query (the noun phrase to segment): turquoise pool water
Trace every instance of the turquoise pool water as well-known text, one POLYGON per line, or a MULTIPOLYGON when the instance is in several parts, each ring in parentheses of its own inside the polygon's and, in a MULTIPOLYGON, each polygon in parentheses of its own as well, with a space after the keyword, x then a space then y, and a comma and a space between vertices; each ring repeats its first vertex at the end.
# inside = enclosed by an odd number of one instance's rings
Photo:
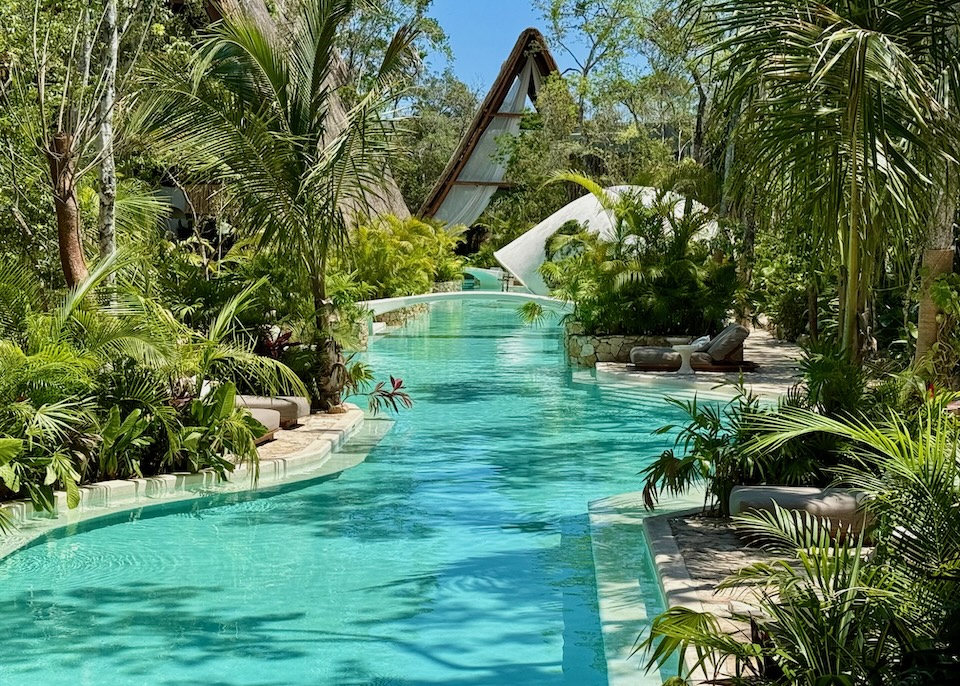
MULTIPOLYGON (((332 479, 263 491, 256 496, 214 496, 195 503, 153 507, 56 533, 0 562, 0 633, 4 638, 0 683, 249 686, 313 685, 596 686, 606 683, 587 510, 590 500, 638 488, 637 473, 665 441, 649 432, 675 415, 653 393, 611 391, 565 368, 557 327, 521 327, 512 308, 486 302, 436 304, 428 317, 374 344, 368 358, 380 373, 404 377, 416 402, 361 465, 332 479)), ((648 612, 660 610, 653 572, 642 564, 639 581, 650 589, 648 612)))

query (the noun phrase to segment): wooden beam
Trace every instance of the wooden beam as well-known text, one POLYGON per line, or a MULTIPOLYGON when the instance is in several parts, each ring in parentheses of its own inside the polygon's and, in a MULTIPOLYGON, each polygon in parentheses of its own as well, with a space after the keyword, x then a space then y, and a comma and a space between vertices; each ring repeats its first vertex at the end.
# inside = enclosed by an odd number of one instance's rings
POLYGON ((457 180, 451 183, 454 185, 460 185, 476 187, 486 187, 509 188, 516 186, 513 183, 501 181, 467 181, 457 180))

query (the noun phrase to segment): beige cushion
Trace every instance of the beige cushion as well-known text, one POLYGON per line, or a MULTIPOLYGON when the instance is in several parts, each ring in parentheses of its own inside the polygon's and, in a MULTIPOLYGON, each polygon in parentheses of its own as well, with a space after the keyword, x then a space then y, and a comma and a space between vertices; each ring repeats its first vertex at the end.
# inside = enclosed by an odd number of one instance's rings
POLYGON ((297 423, 299 416, 299 409, 297 404, 288 400, 279 398, 272 398, 263 396, 243 395, 236 396, 236 405, 239 407, 245 407, 248 409, 257 409, 272 410, 279 413, 281 425, 297 423))
POLYGON ((630 354, 630 360, 632 364, 645 367, 653 367, 665 369, 679 369, 681 362, 680 355, 670 347, 638 346, 631 349, 630 354))
POLYGON ((815 516, 830 519, 833 532, 849 530, 858 534, 868 522, 862 506, 863 496, 850 490, 837 488, 795 487, 781 486, 738 486, 732 490, 729 502, 731 516, 754 510, 774 511, 774 503, 783 509, 809 513, 815 516))
POLYGON ((708 348, 704 351, 715 361, 723 361, 738 349, 749 335, 749 330, 738 324, 731 324, 715 337, 708 348))
POLYGON ((280 426, 280 413, 275 410, 254 408, 250 408, 249 411, 253 418, 260 422, 267 430, 266 434, 276 431, 280 426))
MULTIPOLYGON (((631 349, 630 360, 632 364, 639 367, 669 371, 679 370, 681 364, 681 355, 671 348, 648 346, 638 346, 631 349)), ((709 369, 713 364, 713 359, 706 352, 693 352, 691 356, 691 366, 696 369, 709 369)))
POLYGON ((283 395, 276 398, 293 403, 297 406, 298 415, 298 419, 301 418, 308 417, 311 412, 311 406, 308 398, 300 396, 290 396, 283 395))

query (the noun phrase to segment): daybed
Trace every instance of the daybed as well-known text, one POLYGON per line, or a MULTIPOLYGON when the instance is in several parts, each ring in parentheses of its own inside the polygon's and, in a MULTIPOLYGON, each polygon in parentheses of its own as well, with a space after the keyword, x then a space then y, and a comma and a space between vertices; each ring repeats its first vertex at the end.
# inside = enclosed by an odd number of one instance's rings
MULTIPOLYGON (((758 368, 755 363, 743 360, 743 344, 750 331, 739 324, 731 324, 712 339, 701 343, 702 349, 691 354, 691 366, 698 371, 754 371, 758 368)), ((640 371, 678 371, 681 365, 681 356, 675 349, 667 347, 639 346, 630 350, 631 364, 627 367, 640 371)))

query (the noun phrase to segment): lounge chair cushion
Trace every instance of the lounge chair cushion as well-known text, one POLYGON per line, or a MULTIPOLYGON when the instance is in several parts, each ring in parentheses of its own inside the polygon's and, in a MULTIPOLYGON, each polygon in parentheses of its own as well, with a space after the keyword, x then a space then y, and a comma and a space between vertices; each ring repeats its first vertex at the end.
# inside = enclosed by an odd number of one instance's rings
MULTIPOLYGON (((680 354, 671 348, 647 346, 637 346, 630 351, 630 359, 632 364, 639 367, 669 370, 678 370, 682 364, 680 354)), ((708 354, 701 352, 693 352, 691 356, 691 365, 695 368, 709 368, 714 362, 708 354)))
POLYGON ((267 433, 271 433, 280 428, 280 413, 275 410, 255 408, 248 408, 250 415, 267 429, 267 433))
POLYGON ((277 398, 293 403, 297 406, 298 414, 298 419, 310 416, 311 410, 310 399, 300 396, 291 396, 283 395, 281 396, 277 396, 277 398))
POLYGON ((300 410, 297 404, 288 400, 279 398, 272 398, 263 396, 243 395, 236 396, 236 405, 239 407, 245 407, 248 409, 257 409, 272 410, 279 413, 281 425, 297 424, 300 414, 300 410))
POLYGON ((708 334, 695 339, 689 344, 694 346, 694 352, 702 352, 706 350, 709 346, 711 342, 711 338, 708 334))
POLYGON ((254 441, 258 445, 273 439, 276 432, 280 427, 280 414, 275 410, 253 408, 248 410, 253 418, 265 427, 265 431, 258 436, 255 436, 254 441))
POLYGON ((741 347, 749 334, 749 330, 738 324, 731 324, 713 339, 709 346, 705 351, 714 361, 722 361, 728 358, 741 347))

